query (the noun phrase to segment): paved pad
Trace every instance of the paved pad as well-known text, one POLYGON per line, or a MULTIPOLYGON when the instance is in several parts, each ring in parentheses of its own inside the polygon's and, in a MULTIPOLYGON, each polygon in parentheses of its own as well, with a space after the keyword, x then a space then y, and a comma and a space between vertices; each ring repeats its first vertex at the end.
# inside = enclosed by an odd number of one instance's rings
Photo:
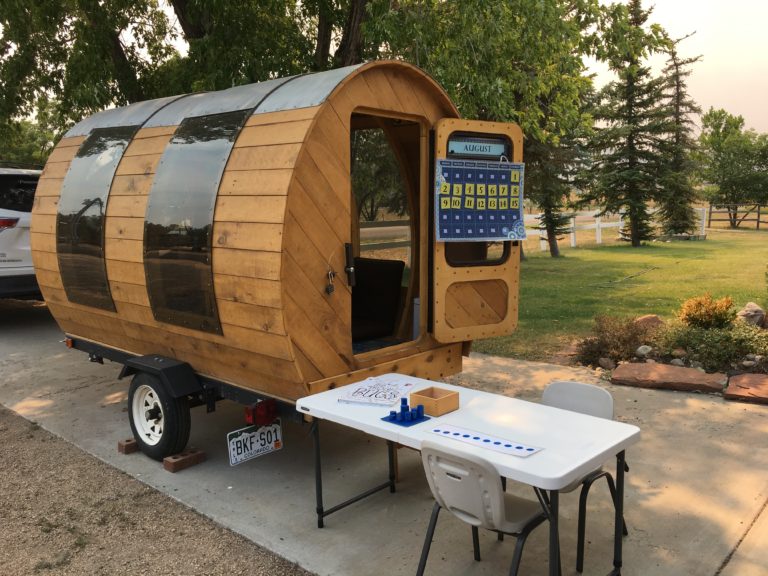
MULTIPOLYGON (((225 433, 243 426, 242 407, 222 401, 214 414, 206 414, 204 406, 193 410, 191 447, 206 451, 208 461, 173 475, 141 454, 122 455, 117 452, 117 442, 131 435, 125 409, 128 381, 117 381, 118 364, 90 364, 85 354, 64 348, 60 334, 44 307, 28 305, 14 307, 0 303, 0 402, 94 455, 262 545, 318 574, 338 576, 410 575, 414 573, 433 502, 416 452, 399 450, 400 478, 396 495, 384 491, 326 518, 325 529, 316 529, 312 445, 306 424, 285 420, 285 449, 232 468, 228 463, 225 433)), ((714 576, 721 566, 739 566, 738 576, 765 576, 768 569, 758 552, 768 496, 768 415, 764 406, 725 401, 719 396, 633 388, 602 383, 615 397, 617 419, 640 426, 643 437, 628 453, 626 517, 630 533, 625 540, 624 576, 714 576)), ((322 425, 324 486, 329 506, 386 478, 387 465, 385 444, 343 427, 322 425)), ((438 525, 426 574, 445 576, 482 576, 507 572, 514 545, 512 538, 499 543, 492 534, 481 533, 482 562, 474 562, 468 526, 443 514, 438 525)), ((537 400, 548 382, 555 379, 598 380, 591 371, 476 355, 466 361, 466 370, 452 381, 530 400, 537 400)), ((606 574, 612 565, 612 510, 606 485, 598 483, 590 492, 585 575, 606 574)), ((577 494, 561 496, 563 574, 574 576, 577 494)), ((547 533, 540 527, 527 542, 520 574, 531 576, 546 574, 547 533)), ((530 487, 512 486, 516 493, 532 497, 530 487)))

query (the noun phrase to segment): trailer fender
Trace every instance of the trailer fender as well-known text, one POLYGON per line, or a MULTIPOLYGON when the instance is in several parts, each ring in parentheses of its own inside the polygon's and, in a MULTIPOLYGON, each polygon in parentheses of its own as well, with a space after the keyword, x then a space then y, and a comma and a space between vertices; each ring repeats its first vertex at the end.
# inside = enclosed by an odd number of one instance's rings
POLYGON ((158 355, 146 355, 127 359, 122 367, 119 377, 121 379, 138 373, 145 372, 156 376, 161 380, 169 394, 174 398, 178 398, 202 394, 204 390, 197 376, 192 368, 188 363, 158 355))

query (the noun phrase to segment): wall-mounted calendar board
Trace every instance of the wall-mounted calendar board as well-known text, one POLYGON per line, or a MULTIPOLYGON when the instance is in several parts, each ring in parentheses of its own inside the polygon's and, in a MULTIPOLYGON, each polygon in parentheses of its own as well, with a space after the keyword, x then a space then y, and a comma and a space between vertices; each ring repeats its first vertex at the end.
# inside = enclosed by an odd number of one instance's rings
POLYGON ((436 159, 435 188, 435 213, 436 237, 438 241, 487 241, 522 240, 526 238, 523 215, 523 198, 524 164, 481 160, 441 159, 436 159))

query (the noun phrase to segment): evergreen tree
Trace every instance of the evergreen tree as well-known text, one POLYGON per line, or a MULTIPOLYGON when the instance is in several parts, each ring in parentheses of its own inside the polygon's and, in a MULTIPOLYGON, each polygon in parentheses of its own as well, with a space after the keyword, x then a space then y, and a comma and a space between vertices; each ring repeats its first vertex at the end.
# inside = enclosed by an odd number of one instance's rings
POLYGON ((560 257, 558 238, 567 233, 570 225, 571 215, 566 213, 566 202, 569 188, 561 175, 567 150, 559 146, 542 143, 536 140, 528 140, 526 144, 526 173, 525 190, 526 196, 534 202, 541 212, 538 218, 539 222, 538 228, 545 236, 552 257, 560 257))
POLYGON ((586 145, 585 136, 592 131, 585 125, 562 137, 557 145, 544 143, 531 139, 526 142, 526 180, 525 184, 526 194, 537 206, 541 211, 539 218, 539 229, 545 233, 551 257, 560 257, 558 239, 570 230, 572 214, 567 212, 572 206, 570 199, 573 191, 583 187, 582 177, 590 158, 586 145))
POLYGON ((603 55, 619 78, 601 91, 599 104, 594 115, 600 124, 592 141, 594 154, 594 187, 585 197, 585 201, 595 201, 602 206, 602 213, 624 213, 627 224, 627 235, 635 247, 654 236, 648 203, 660 197, 659 171, 661 163, 660 144, 669 127, 663 107, 663 81, 652 76, 650 69, 641 63, 650 51, 658 50, 665 42, 662 30, 656 26, 647 31, 644 27, 651 12, 642 9, 640 0, 631 0, 627 6, 614 5, 603 55))
MULTIPOLYGON (((563 131, 555 142, 543 142, 533 137, 527 138, 525 145, 526 180, 525 185, 525 193, 536 205, 541 212, 539 218, 539 230, 544 233, 552 257, 560 257, 558 240, 570 230, 572 214, 567 212, 572 207, 571 196, 575 189, 583 189, 583 175, 589 162, 590 156, 586 145, 592 132, 593 119, 591 114, 595 101, 595 92, 590 78, 584 77, 581 85, 575 85, 580 103, 577 117, 580 121, 563 124, 563 131)), ((547 110, 550 99, 542 98, 543 108, 547 110)), ((577 75, 578 70, 572 72, 577 75)), ((564 67, 569 65, 563 62, 564 67)))
POLYGON ((678 40, 673 42, 669 50, 667 63, 663 71, 664 84, 664 95, 672 131, 662 146, 664 156, 663 193, 659 201, 659 212, 664 232, 668 234, 692 233, 696 228, 696 214, 692 206, 697 195, 693 186, 692 177, 695 167, 694 156, 696 149, 696 141, 693 135, 694 127, 692 116, 702 111, 688 93, 686 82, 691 71, 687 68, 699 60, 700 56, 684 59, 680 58, 677 52, 678 40))

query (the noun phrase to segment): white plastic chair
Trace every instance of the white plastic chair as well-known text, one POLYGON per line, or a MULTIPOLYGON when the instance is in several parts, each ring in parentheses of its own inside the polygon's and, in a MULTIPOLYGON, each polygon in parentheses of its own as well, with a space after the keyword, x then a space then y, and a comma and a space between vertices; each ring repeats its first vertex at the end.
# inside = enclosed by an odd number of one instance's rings
POLYGON ((444 508, 472 527, 473 544, 475 559, 480 561, 478 527, 518 537, 510 569, 510 576, 517 574, 525 542, 529 534, 547 518, 539 502, 504 493, 501 479, 495 467, 484 459, 467 453, 456 447, 425 441, 422 446, 422 459, 429 485, 436 502, 433 508, 416 576, 422 576, 430 549, 440 508, 444 508))
MULTIPOLYGON (((552 381, 544 391, 542 397, 542 404, 607 419, 613 419, 614 413, 612 395, 606 390, 594 385, 571 381, 552 381)), ((615 506, 616 502, 616 490, 614 480, 611 474, 600 467, 564 488, 559 492, 570 492, 581 486, 579 506, 577 553, 577 565, 576 569, 579 573, 583 572, 587 497, 592 484, 601 477, 605 477, 615 506)), ((628 532, 624 521, 623 534, 627 536, 628 532)))

